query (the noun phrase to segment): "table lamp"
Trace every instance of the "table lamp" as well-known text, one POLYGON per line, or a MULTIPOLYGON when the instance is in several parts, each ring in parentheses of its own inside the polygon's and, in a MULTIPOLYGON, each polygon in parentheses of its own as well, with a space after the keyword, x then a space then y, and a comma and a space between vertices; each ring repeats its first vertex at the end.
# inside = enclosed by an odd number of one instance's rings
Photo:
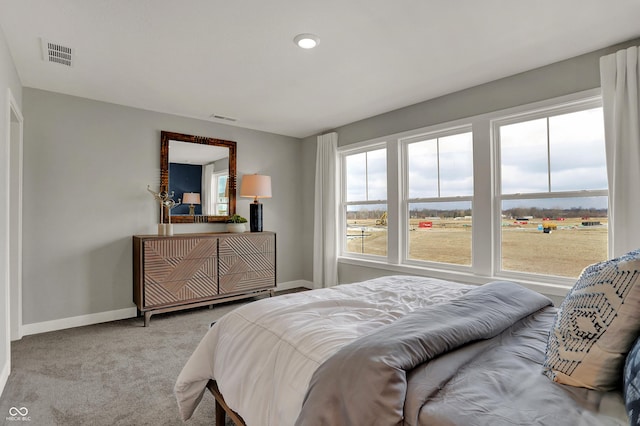
POLYGON ((271 198, 272 194, 271 189, 271 180, 270 176, 254 174, 250 175, 244 175, 241 183, 240 194, 241 197, 253 197, 254 201, 250 206, 250 232, 262 232, 263 226, 262 204, 257 200, 260 198, 271 198))
POLYGON ((200 193, 188 192, 183 194, 182 204, 189 204, 189 215, 194 215, 195 213, 195 204, 199 204, 201 203, 200 198, 200 193))

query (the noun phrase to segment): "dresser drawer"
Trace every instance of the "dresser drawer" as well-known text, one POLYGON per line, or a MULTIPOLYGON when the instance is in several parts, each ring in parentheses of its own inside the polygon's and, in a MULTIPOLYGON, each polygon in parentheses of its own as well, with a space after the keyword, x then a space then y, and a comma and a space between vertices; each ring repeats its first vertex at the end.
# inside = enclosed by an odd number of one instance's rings
POLYGON ((175 238, 143 241, 144 283, 144 307, 167 305, 201 299, 218 295, 217 270, 217 239, 213 238, 175 238))
POLYGON ((219 294, 227 294, 248 292, 266 288, 275 287, 275 266, 276 262, 275 247, 275 234, 250 233, 231 238, 220 238, 218 255, 220 280, 219 294))
POLYGON ((266 288, 273 288, 275 284, 275 273, 273 269, 267 269, 263 270, 248 270, 244 272, 221 274, 219 290, 220 294, 225 294, 240 293, 254 291, 266 288))

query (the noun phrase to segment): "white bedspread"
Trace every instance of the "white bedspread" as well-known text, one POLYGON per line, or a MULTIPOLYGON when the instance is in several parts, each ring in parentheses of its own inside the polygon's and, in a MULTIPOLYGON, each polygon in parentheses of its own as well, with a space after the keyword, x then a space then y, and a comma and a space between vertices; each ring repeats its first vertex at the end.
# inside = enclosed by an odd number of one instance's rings
POLYGON ((175 392, 183 420, 190 418, 201 399, 208 379, 215 379, 229 407, 241 415, 249 426, 256 425, 284 426, 293 424, 299 413, 311 376, 318 366, 344 345, 416 309, 459 296, 474 287, 451 282, 427 278, 404 276, 392 276, 331 288, 291 294, 260 300, 238 308, 223 317, 206 334, 183 369, 177 380, 175 392))

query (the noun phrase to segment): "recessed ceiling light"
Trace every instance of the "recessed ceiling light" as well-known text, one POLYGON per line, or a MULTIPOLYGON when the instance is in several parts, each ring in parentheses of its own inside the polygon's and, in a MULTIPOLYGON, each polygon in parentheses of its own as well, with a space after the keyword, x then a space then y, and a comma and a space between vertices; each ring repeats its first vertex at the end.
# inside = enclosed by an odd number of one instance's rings
POLYGON ((302 48, 307 49, 311 49, 317 46, 320 41, 319 37, 313 34, 306 33, 297 35, 294 39, 295 44, 302 48))

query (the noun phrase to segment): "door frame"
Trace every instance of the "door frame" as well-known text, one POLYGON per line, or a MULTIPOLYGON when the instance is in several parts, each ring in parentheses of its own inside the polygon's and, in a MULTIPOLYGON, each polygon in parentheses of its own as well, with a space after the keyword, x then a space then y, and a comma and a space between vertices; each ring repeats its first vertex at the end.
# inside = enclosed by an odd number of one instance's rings
POLYGON ((8 271, 9 305, 8 310, 11 341, 20 340, 23 335, 22 329, 23 323, 22 312, 22 280, 23 264, 22 253, 23 231, 23 137, 24 118, 19 106, 10 89, 7 90, 7 122, 8 160, 9 164, 8 173, 9 190, 7 207, 8 211, 8 241, 9 247, 8 271))

